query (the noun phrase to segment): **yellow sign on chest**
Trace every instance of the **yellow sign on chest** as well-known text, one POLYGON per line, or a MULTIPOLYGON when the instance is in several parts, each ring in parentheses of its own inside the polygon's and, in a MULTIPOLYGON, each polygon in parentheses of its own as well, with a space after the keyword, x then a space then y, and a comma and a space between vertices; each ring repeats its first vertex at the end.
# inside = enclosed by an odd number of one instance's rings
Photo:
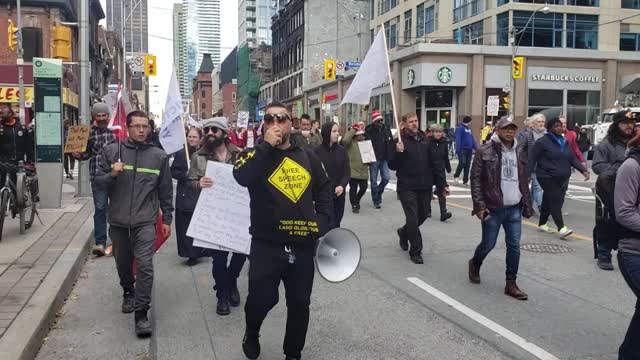
POLYGON ((269 178, 269 182, 284 195, 293 202, 297 203, 304 193, 311 182, 311 177, 308 171, 302 166, 289 158, 284 158, 280 165, 277 167, 269 178))

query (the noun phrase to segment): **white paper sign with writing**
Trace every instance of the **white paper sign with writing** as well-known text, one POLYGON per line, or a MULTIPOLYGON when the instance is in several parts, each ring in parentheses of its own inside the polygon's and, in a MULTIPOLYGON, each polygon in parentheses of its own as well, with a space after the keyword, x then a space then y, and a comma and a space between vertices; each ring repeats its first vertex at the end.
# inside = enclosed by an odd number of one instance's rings
POLYGON ((363 164, 373 163, 376 162, 376 158, 374 150, 372 144, 371 140, 364 140, 366 141, 361 141, 357 143, 358 145, 362 160, 363 164))
POLYGON ((194 246, 223 250, 246 254, 250 253, 251 237, 249 233, 250 219, 250 200, 248 190, 237 183, 232 175, 233 165, 209 161, 207 167, 206 176, 213 179, 214 185, 210 188, 202 189, 191 221, 186 234, 194 239, 194 246))

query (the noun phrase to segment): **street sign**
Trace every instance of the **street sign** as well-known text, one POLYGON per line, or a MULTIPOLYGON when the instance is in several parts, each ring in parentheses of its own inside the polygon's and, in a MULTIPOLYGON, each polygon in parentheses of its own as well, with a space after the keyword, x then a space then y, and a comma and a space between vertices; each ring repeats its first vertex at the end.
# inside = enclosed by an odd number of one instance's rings
POLYGON ((237 123, 237 127, 240 128, 245 128, 245 130, 248 126, 249 116, 249 112, 247 111, 239 111, 238 114, 237 123))
POLYGON ((499 106, 499 96, 495 95, 496 96, 489 96, 487 102, 487 116, 498 116, 499 106))
POLYGON ((61 163, 63 154, 62 113, 62 60, 43 58, 34 58, 33 63, 35 116, 36 124, 36 162, 57 163, 61 163))
POLYGON ((137 73, 144 73, 145 69, 145 58, 147 54, 145 53, 128 53, 127 56, 127 63, 130 65, 132 72, 137 73))
POLYGON ((345 63, 342 61, 336 61, 336 66, 337 70, 344 70, 345 68, 345 63))
POLYGON ((361 66, 362 62, 358 61, 353 61, 349 62, 349 61, 345 63, 345 66, 347 70, 350 69, 357 69, 361 66))

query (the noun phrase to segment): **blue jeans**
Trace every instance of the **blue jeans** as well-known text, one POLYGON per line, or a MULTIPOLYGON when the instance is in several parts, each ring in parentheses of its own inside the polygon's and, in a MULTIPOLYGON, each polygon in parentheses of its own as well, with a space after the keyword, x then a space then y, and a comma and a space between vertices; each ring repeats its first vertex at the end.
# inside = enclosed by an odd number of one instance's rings
POLYGON ((619 350, 619 360, 631 360, 640 359, 640 271, 640 255, 631 254, 620 251, 618 253, 618 261, 621 272, 625 280, 637 298, 636 303, 635 312, 632 318, 624 340, 619 350))
POLYGON ((506 252, 506 280, 516 280, 519 266, 521 230, 522 218, 520 205, 510 207, 502 208, 492 210, 482 223, 482 240, 476 249, 473 259, 474 264, 479 267, 481 266, 483 261, 493 248, 495 247, 501 226, 505 229, 506 252))
POLYGON ((543 191, 534 173, 531 178, 531 193, 532 203, 534 203, 538 208, 538 212, 540 209, 542 204, 543 196, 543 191))
POLYGON ((94 212, 94 234, 96 245, 101 245, 106 246, 107 238, 107 211, 109 202, 108 193, 107 191, 99 190, 92 182, 92 189, 94 204, 95 211, 94 212))
POLYGON ((473 150, 469 149, 463 149, 457 154, 458 156, 459 162, 453 178, 458 178, 463 171, 463 184, 467 184, 469 180, 469 174, 472 161, 473 150))
POLYGON ((382 200, 382 195, 390 179, 390 170, 388 164, 386 160, 381 160, 370 164, 369 168, 370 176, 370 180, 372 199, 374 205, 381 204, 382 200), (381 180, 378 185, 378 172, 380 172, 381 180))

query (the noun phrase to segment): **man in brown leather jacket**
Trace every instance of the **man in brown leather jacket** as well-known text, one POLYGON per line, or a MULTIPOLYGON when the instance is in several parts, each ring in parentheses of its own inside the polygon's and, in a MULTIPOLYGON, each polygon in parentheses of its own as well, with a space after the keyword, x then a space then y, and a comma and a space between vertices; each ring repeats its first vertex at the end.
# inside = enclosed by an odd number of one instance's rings
POLYGON ((474 256, 469 262, 469 280, 476 285, 480 283, 480 268, 484 259, 494 247, 501 227, 505 229, 505 235, 507 251, 506 259, 507 265, 505 294, 520 300, 527 300, 527 294, 520 290, 516 283, 520 253, 520 244, 522 217, 529 218, 532 214, 531 201, 529 191, 529 175, 527 169, 527 153, 519 146, 515 137, 517 130, 517 126, 507 118, 503 117, 496 126, 496 134, 486 143, 479 148, 473 161, 471 172, 471 191, 473 203, 473 213, 482 221, 482 240, 476 249, 474 256))

